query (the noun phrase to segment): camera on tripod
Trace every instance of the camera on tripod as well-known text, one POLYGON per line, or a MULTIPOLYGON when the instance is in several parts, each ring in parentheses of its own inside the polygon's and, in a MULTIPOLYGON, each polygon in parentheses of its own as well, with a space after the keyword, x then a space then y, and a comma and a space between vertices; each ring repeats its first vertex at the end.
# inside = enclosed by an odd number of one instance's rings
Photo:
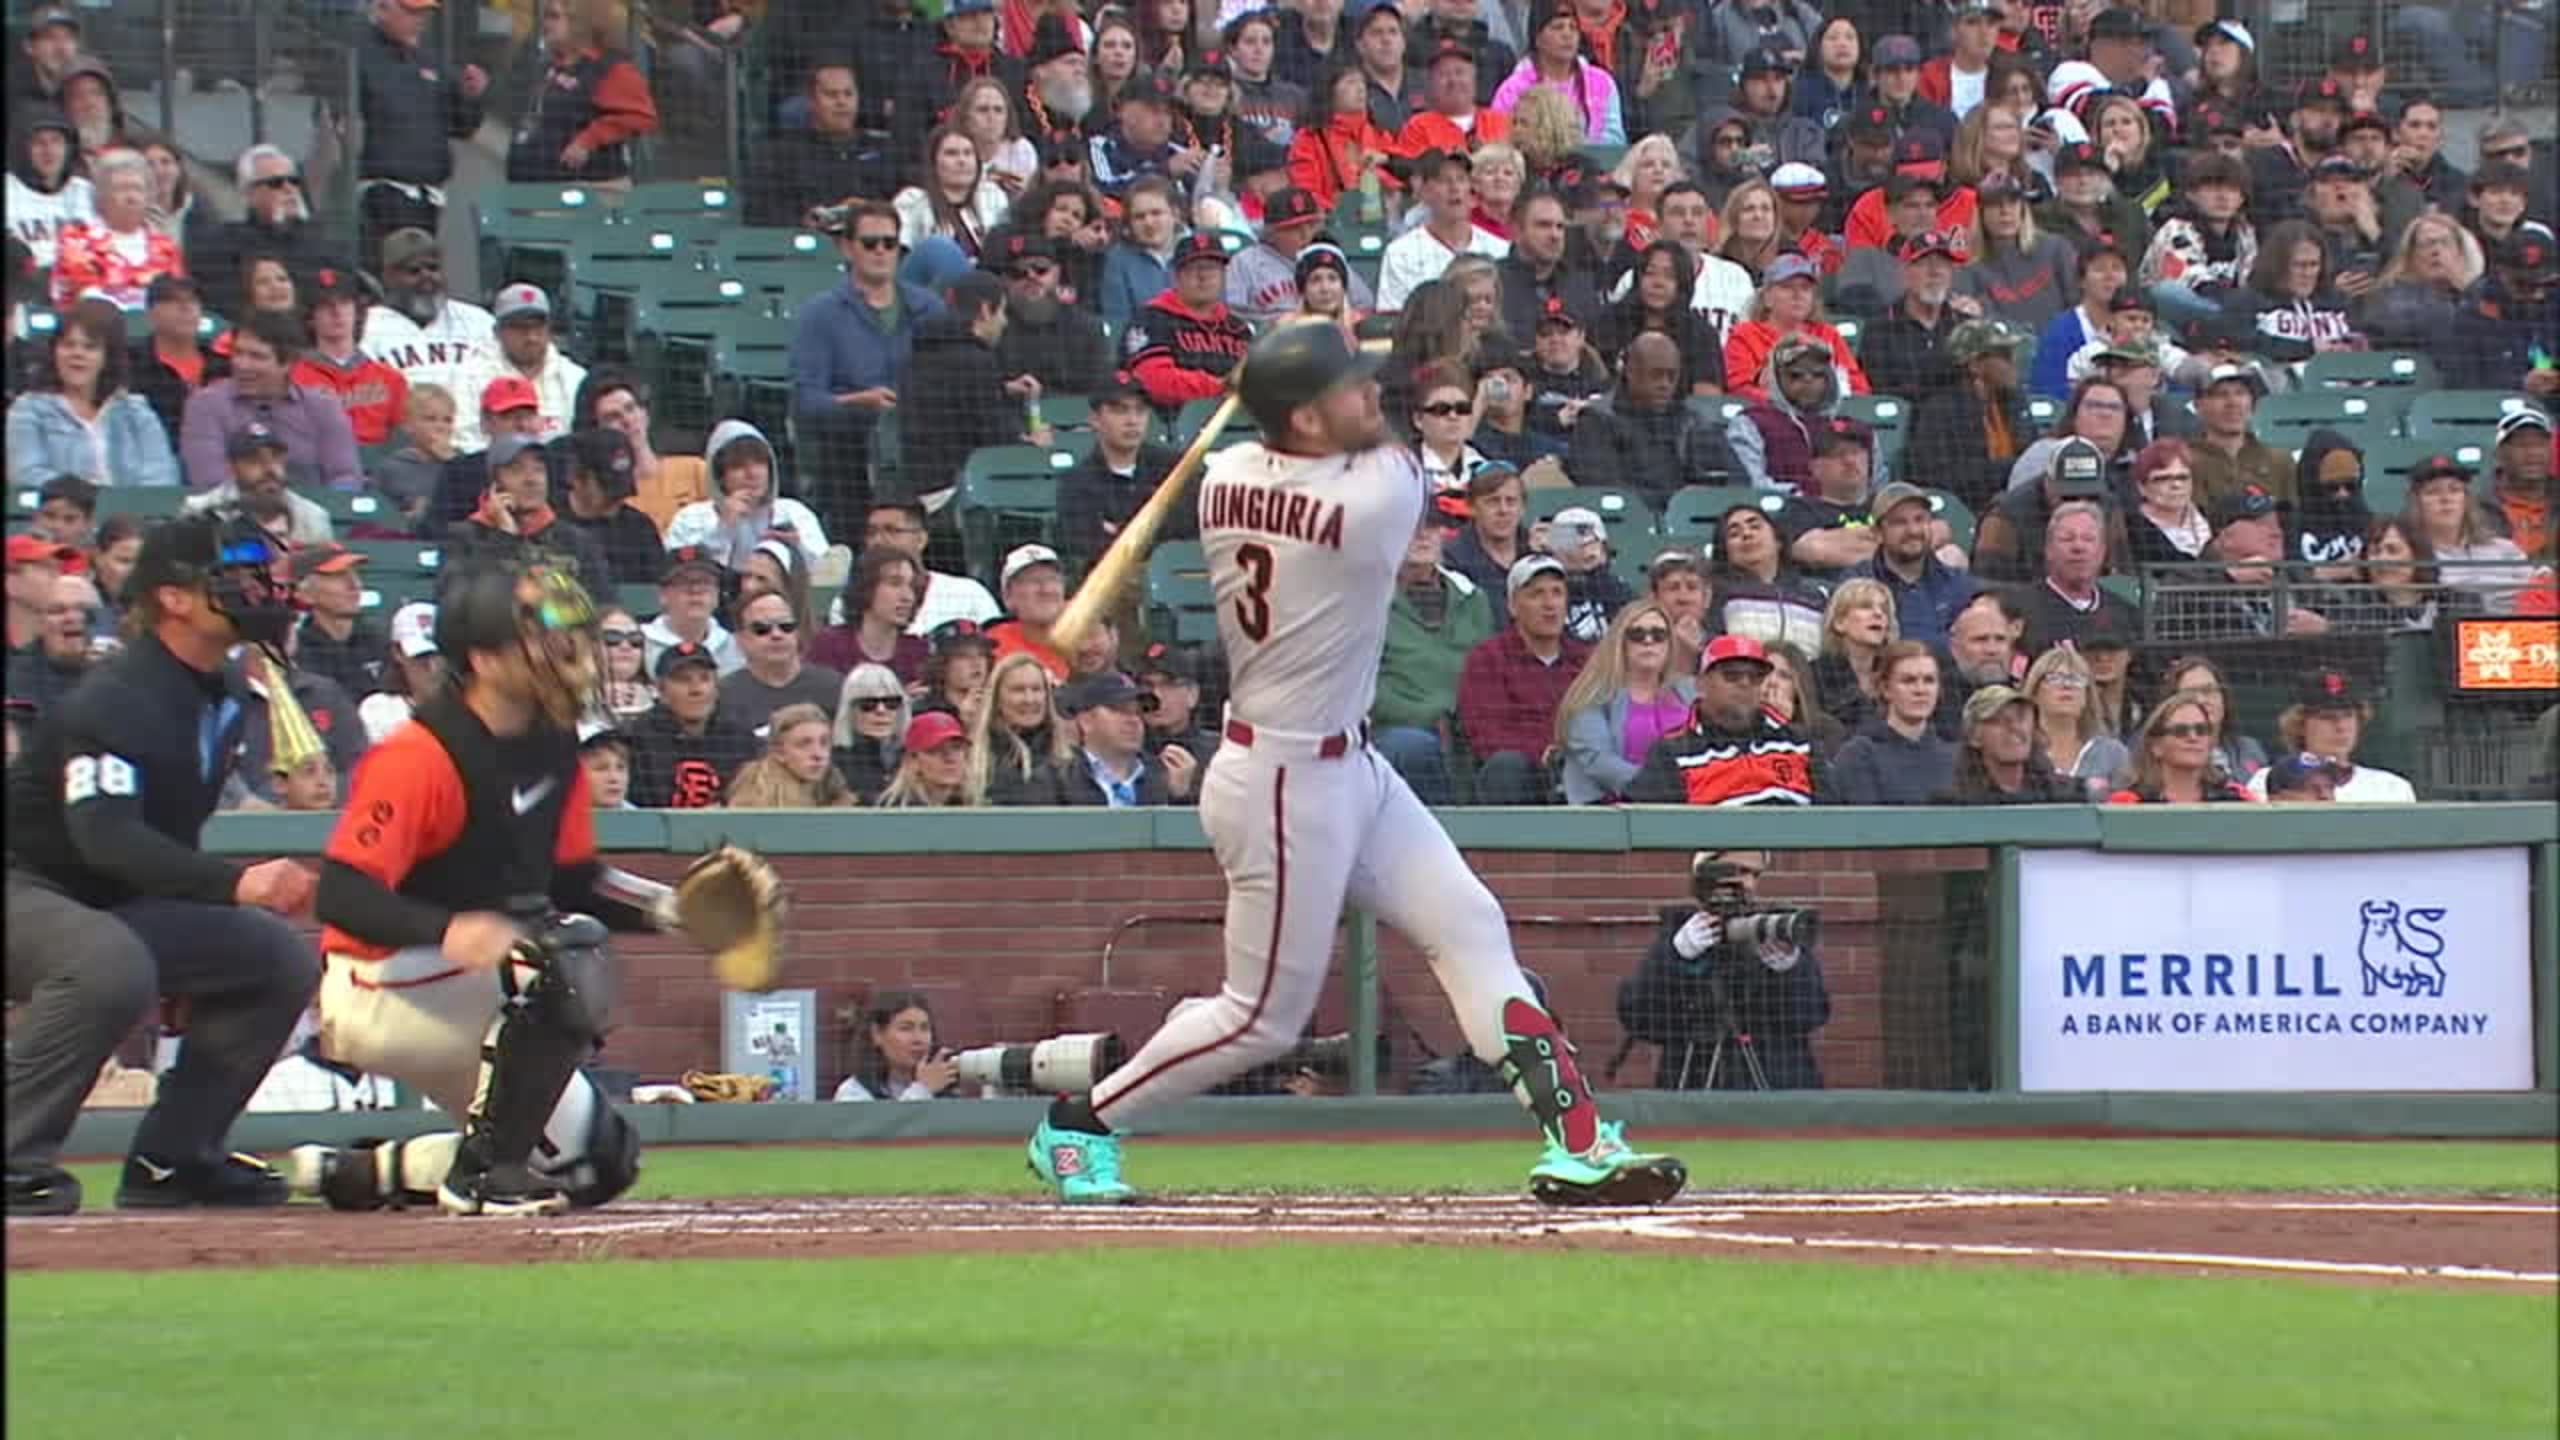
POLYGON ((1776 943, 1804 951, 1814 945, 1819 929, 1819 914, 1807 909, 1759 904, 1743 882, 1747 867, 1703 852, 1692 861, 1692 893, 1702 910, 1722 921, 1722 937, 1718 944, 1719 959, 1759 961, 1762 946, 1776 943))

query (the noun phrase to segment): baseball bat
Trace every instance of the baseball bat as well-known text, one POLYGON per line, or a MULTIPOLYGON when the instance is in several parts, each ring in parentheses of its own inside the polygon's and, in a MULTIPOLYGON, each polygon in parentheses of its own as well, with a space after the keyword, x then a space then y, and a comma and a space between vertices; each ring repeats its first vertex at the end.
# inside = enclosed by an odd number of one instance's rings
POLYGON ((1049 647, 1056 655, 1072 657, 1115 603, 1146 560, 1156 536, 1175 507, 1185 498, 1191 480, 1240 406, 1240 393, 1232 386, 1171 471, 1125 525, 1090 570, 1052 626, 1049 647))

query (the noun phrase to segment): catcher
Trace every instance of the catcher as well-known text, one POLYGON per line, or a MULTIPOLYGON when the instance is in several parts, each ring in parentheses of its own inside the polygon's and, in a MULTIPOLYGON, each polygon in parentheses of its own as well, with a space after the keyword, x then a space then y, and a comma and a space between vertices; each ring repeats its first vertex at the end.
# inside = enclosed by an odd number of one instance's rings
POLYGON ((435 627, 450 678, 359 767, 326 855, 315 911, 325 927, 318 1050, 324 1060, 402 1080, 465 1121, 462 1133, 294 1150, 287 1176, 295 1191, 349 1210, 434 1201, 451 1214, 541 1214, 607 1202, 628 1188, 638 1173, 637 1135, 580 1069, 605 1031, 615 983, 607 930, 681 929, 720 953, 720 976, 735 987, 771 985, 780 905, 771 869, 749 853, 725 848, 706 857, 673 889, 600 862, 575 728, 600 676, 593 603, 564 571, 500 564, 449 582, 435 627))

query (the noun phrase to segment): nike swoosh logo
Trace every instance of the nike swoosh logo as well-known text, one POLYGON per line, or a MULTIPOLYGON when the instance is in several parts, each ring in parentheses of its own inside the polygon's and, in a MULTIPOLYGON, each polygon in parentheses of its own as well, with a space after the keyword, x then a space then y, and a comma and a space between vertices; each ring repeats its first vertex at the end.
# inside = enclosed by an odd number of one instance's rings
POLYGON ((550 794, 556 783, 556 778, 547 777, 531 787, 519 787, 512 791, 512 802, 515 813, 522 815, 527 813, 550 794))
POLYGON ((154 1183, 166 1182, 176 1174, 174 1167, 164 1167, 144 1157, 136 1156, 137 1161, 154 1183))

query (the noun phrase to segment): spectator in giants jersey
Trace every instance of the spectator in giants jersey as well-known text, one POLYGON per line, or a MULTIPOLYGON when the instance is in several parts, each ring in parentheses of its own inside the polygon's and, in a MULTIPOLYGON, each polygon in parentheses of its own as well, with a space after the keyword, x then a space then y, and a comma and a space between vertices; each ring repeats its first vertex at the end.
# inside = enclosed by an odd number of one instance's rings
POLYGON ((1217 397, 1224 392, 1226 377, 1240 360, 1251 337, 1250 326, 1229 311, 1222 298, 1229 258, 1214 234, 1200 233, 1183 238, 1174 252, 1174 285, 1145 304, 1131 320, 1124 341, 1128 367, 1153 403, 1170 410, 1190 400, 1217 397))
POLYGON ((451 297, 446 291, 442 256, 438 240, 426 230, 404 228, 382 241, 382 301, 369 310, 362 330, 366 351, 402 373, 412 387, 428 384, 442 385, 463 404, 476 404, 479 392, 461 388, 465 366, 496 344, 495 320, 487 309, 451 297))
POLYGON ((1821 785, 1820 764, 1803 738, 1764 711, 1761 692, 1772 666, 1760 641, 1730 633, 1714 638, 1703 652, 1696 700, 1687 727, 1656 739, 1637 773, 1626 785, 1627 799, 1637 802, 1724 806, 1811 805, 1821 785))
POLYGON ((346 412, 358 445, 378 446, 390 440, 404 417, 410 383, 400 371, 369 355, 360 346, 366 307, 352 272, 324 266, 311 276, 306 313, 313 343, 294 366, 292 380, 299 385, 336 394, 346 412))
POLYGON ((718 714, 718 664, 711 649, 691 640, 666 646, 655 663, 659 703, 627 728, 631 754, 631 803, 642 808, 709 808, 719 806, 727 781, 755 754, 755 737, 718 714))

